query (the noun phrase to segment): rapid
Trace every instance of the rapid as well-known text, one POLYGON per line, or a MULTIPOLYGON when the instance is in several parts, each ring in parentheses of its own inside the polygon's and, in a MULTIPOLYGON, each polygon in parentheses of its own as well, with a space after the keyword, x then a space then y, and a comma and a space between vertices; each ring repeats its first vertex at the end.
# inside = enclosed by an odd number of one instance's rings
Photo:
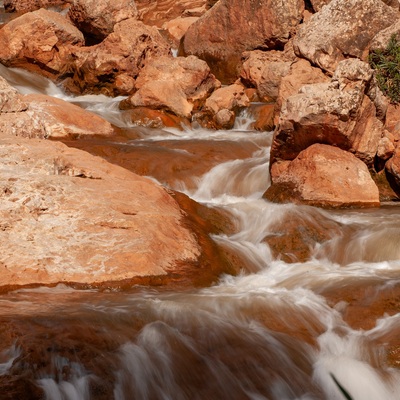
POLYGON ((178 164, 181 157, 191 156, 197 141, 229 150, 232 142, 255 147, 249 155, 215 164, 198 174, 184 178, 171 176, 166 181, 159 175, 150 176, 161 184, 182 192, 207 207, 222 210, 230 215, 235 232, 213 236, 213 240, 236 255, 242 266, 237 276, 225 275, 208 288, 174 291, 167 288, 134 287, 129 290, 77 290, 64 285, 51 288, 20 289, 0 296, 0 313, 2 345, 0 349, 0 383, 11 391, 0 393, 0 398, 40 399, 57 400, 205 399, 338 400, 347 399, 340 386, 355 400, 397 400, 400 395, 400 208, 387 204, 378 209, 329 211, 311 207, 266 202, 262 196, 270 184, 268 170, 272 132, 251 131, 252 114, 242 114, 232 131, 208 131, 198 128, 180 130, 134 127, 118 107, 119 98, 111 99, 104 96, 70 97, 49 81, 22 71, 1 67, 0 74, 22 93, 43 93, 70 101, 102 116, 118 127, 133 130, 135 138, 120 146, 144 148, 148 151, 167 144, 178 164), (325 240, 306 245, 307 256, 300 261, 287 248, 294 248, 299 235, 309 235, 310 229, 322 230, 325 240))

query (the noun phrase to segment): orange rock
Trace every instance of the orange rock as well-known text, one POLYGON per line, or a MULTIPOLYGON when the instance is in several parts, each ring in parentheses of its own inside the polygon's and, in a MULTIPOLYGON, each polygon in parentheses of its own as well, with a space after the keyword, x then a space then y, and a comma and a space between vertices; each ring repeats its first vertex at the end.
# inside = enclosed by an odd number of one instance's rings
POLYGON ((103 41, 99 44, 91 47, 74 48, 71 56, 74 60, 69 73, 73 77, 68 77, 63 83, 70 92, 77 93, 101 93, 111 96, 130 94, 133 90, 135 79, 143 67, 154 58, 170 54, 170 47, 155 28, 144 25, 141 21, 132 18, 117 23, 114 27, 114 31, 103 41))
POLYGON ((20 67, 40 74, 54 80, 60 78, 69 68, 71 46, 81 46, 85 43, 82 33, 62 16, 58 13, 43 9, 27 13, 9 22, 0 30, 0 62, 9 67, 20 67))
POLYGON ((225 266, 221 260, 216 261, 218 250, 205 233, 193 222, 187 221, 177 203, 165 189, 146 178, 141 177, 80 150, 68 148, 64 144, 47 141, 10 137, 0 134, 0 157, 3 172, 1 178, 4 194, 0 207, 1 225, 0 234, 2 243, 0 289, 22 285, 42 284, 49 285, 59 282, 74 282, 87 285, 102 285, 114 282, 138 283, 142 279, 162 278, 160 282, 180 280, 197 284, 205 284, 216 278, 225 266))
POLYGON ((349 59, 341 62, 330 83, 325 83, 306 85, 301 88, 298 94, 288 97, 282 107, 278 124, 271 150, 271 164, 280 159, 289 160, 294 159, 300 151, 315 143, 324 143, 334 145, 354 153, 369 166, 373 166, 378 146, 383 130, 383 123, 377 118, 375 105, 365 94, 367 83, 371 80, 372 72, 368 64, 356 59, 349 59))
POLYGON ((180 57, 175 58, 164 56, 156 59, 146 65, 140 73, 135 83, 135 93, 127 99, 121 102, 121 108, 125 109, 136 107, 149 107, 155 109, 163 109, 168 110, 181 117, 190 118, 193 111, 199 108, 204 102, 211 92, 220 87, 220 83, 210 72, 210 70, 206 63, 196 57, 192 56, 186 58, 180 57))
POLYGON ((206 14, 193 24, 189 28, 182 40, 179 55, 195 55, 207 62, 215 76, 225 84, 233 83, 239 76, 242 52, 259 48, 273 49, 281 47, 287 42, 301 20, 305 2, 297 0, 289 0, 284 3, 274 0, 264 0, 256 2, 244 2, 240 0, 219 0, 206 14))
POLYGON ((147 25, 154 25, 161 28, 164 23, 182 16, 186 10, 198 8, 204 8, 204 12, 206 11, 206 7, 205 7, 207 0, 152 0, 151 2, 147 0, 135 0, 141 20, 147 25))
POLYGON ((68 12, 68 17, 80 31, 84 33, 88 38, 89 43, 100 42, 108 35, 113 32, 114 26, 117 23, 130 18, 136 18, 138 13, 135 3, 131 0, 120 0, 116 2, 112 0, 74 0, 71 5, 68 12))
POLYGON ((364 60, 367 58, 369 45, 376 34, 396 22, 398 18, 398 12, 380 0, 332 0, 308 21, 300 26, 293 42, 296 54, 300 57, 308 59, 311 63, 330 73, 334 72, 339 62, 347 57, 357 57, 364 60))
POLYGON ((276 100, 278 96, 280 84, 283 77, 289 73, 291 65, 293 61, 288 59, 287 53, 275 51, 263 52, 265 51, 255 50, 244 54, 245 56, 240 76, 241 80, 245 85, 257 88, 258 97, 265 102, 271 102, 276 100))
POLYGON ((379 194, 378 189, 371 176, 366 165, 352 154, 332 146, 321 144, 314 144, 303 151, 280 172, 279 176, 272 168, 271 173, 272 184, 265 194, 266 199, 276 202, 290 202, 325 207, 372 207, 379 206, 379 194))
POLYGON ((70 1, 68 0, 3 0, 4 9, 8 12, 24 12, 33 11, 37 10, 41 8, 47 8, 57 6, 65 6, 69 5, 70 1))

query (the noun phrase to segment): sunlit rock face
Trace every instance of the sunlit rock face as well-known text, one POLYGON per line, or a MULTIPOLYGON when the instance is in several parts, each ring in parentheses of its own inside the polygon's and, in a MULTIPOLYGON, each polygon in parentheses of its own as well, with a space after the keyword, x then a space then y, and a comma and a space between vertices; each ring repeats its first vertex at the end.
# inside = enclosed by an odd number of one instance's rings
POLYGON ((112 0, 74 0, 71 5, 68 12, 68 17, 80 31, 84 33, 88 38, 88 42, 100 42, 112 32, 115 24, 124 20, 137 17, 138 14, 135 2, 132 0, 124 0, 116 2, 112 0))
POLYGON ((215 0, 154 0, 150 1, 146 0, 135 0, 136 5, 138 10, 140 19, 147 25, 156 26, 161 28, 164 23, 179 17, 188 17, 195 16, 197 17, 205 13, 207 9, 211 8, 215 0))
POLYGON ((322 144, 314 144, 301 152, 293 161, 287 161, 272 166, 271 173, 272 184, 265 194, 266 199, 276 202, 290 202, 325 207, 373 207, 379 205, 379 194, 378 189, 371 176, 366 165, 352 154, 336 147, 322 144))
POLYGON ((145 106, 155 109, 166 109, 178 116, 190 118, 193 112, 201 107, 209 95, 216 89, 220 87, 220 82, 211 74, 210 69, 206 63, 194 56, 173 58, 164 56, 153 60, 146 65, 141 71, 134 84, 134 89, 135 93, 122 103, 122 108, 129 108, 145 106))
POLYGON ((69 5, 70 1, 68 0, 4 0, 3 3, 4 7, 7 12, 26 12, 33 11, 37 10, 41 8, 48 8, 56 6, 65 6, 69 5))
POLYGON ((240 0, 219 0, 206 14, 193 24, 189 28, 182 40, 179 54, 186 55, 193 54, 206 61, 217 78, 224 83, 233 83, 240 73, 239 69, 242 52, 260 48, 269 49, 282 48, 294 32, 302 17, 305 2, 297 0, 291 0, 284 3, 274 0, 264 0, 256 2, 244 2, 240 0))
POLYGON ((297 94, 288 97, 282 105, 279 122, 271 149, 271 162, 282 160, 292 160, 303 150, 314 143, 321 143, 330 144, 352 152, 369 166, 373 165, 378 146, 383 130, 383 123, 378 119, 375 105, 365 93, 372 76, 372 71, 366 63, 356 59, 341 61, 330 82, 304 85, 297 94))
POLYGON ((39 10, 27 13, 7 23, 0 31, 0 62, 9 67, 19 67, 45 76, 54 80, 65 74, 69 67, 69 56, 71 46, 80 46, 84 45, 84 38, 82 33, 62 16, 55 12, 41 9, 39 10))
POLYGON ((356 57, 364 59, 368 56, 368 46, 375 35, 398 20, 398 13, 395 9, 386 5, 380 0, 332 0, 329 4, 313 15, 309 21, 301 25, 294 40, 295 51, 300 57, 308 59, 311 63, 332 74, 340 61, 348 57, 356 57))
POLYGON ((67 79, 63 82, 66 88, 74 93, 101 93, 111 96, 126 95, 132 92, 135 81, 141 69, 150 61, 155 58, 170 54, 170 46, 155 27, 150 27, 135 19, 131 18, 120 22, 114 26, 114 31, 107 38, 97 45, 89 47, 75 47, 70 55, 73 59, 67 79))

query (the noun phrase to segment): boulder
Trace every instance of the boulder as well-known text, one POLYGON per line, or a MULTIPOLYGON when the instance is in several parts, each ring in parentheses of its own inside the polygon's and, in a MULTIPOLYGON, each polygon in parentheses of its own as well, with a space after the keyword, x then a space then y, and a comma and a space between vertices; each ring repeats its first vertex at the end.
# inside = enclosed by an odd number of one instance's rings
POLYGON ((233 83, 239 75, 241 62, 241 53, 256 49, 281 49, 295 31, 297 26, 302 18, 304 7, 304 2, 299 0, 289 0, 285 2, 274 0, 249 1, 235 0, 220 0, 205 14, 197 21, 191 25, 182 40, 179 51, 179 55, 186 55, 193 54, 206 61, 216 77, 224 83, 233 83))
POLYGON ((372 40, 370 46, 370 52, 374 52, 381 51, 385 50, 389 43, 393 35, 395 35, 399 38, 400 30, 400 20, 397 20, 397 21, 385 29, 382 30, 377 33, 372 40))
POLYGON ((69 70, 69 55, 71 51, 71 46, 81 46, 85 43, 82 33, 62 16, 58 13, 43 9, 29 12, 7 23, 0 31, 0 62, 9 67, 20 67, 43 75, 51 79, 55 80, 63 76, 69 70))
POLYGON ((278 126, 274 134, 274 138, 271 150, 271 164, 278 160, 293 160, 303 150, 312 144, 317 143, 331 144, 352 152, 369 166, 373 165, 379 141, 383 131, 383 124, 376 116, 376 109, 372 101, 364 94, 368 83, 372 76, 372 71, 366 63, 356 59, 351 59, 340 62, 331 82, 303 86, 299 93, 288 98, 282 107, 278 126))
POLYGON ((321 10, 323 6, 324 6, 330 3, 331 0, 310 0, 310 3, 314 12, 317 12, 321 10))
POLYGON ((197 270, 196 263, 202 251, 194 233, 185 225, 182 212, 176 202, 167 191, 150 180, 136 175, 77 149, 71 149, 60 143, 20 138, 10 138, 1 133, 0 144, 2 199, 0 207, 2 252, 0 258, 1 277, 0 286, 2 290, 22 285, 52 285, 60 282, 97 285, 107 282, 129 280, 134 282, 135 278, 155 276, 184 275, 184 268, 197 270))
POLYGON ((135 81, 141 69, 150 61, 155 58, 170 54, 170 47, 155 27, 149 27, 137 20, 132 18, 119 22, 114 26, 114 30, 103 42, 91 47, 74 48, 71 55, 74 60, 72 67, 71 76, 64 81, 65 88, 73 93, 102 93, 109 96, 126 95, 130 94, 134 88, 135 81))
POLYGON ((155 109, 166 109, 181 117, 190 118, 193 111, 197 110, 203 104, 206 99, 216 88, 220 87, 219 81, 215 79, 206 63, 194 56, 187 57, 187 58, 180 57, 174 58, 166 56, 155 59, 143 68, 135 82, 134 87, 135 93, 121 103, 121 108, 126 109, 136 107, 149 107, 155 109))
POLYGON ((205 10, 212 5, 206 6, 207 0, 154 0, 150 1, 146 0, 135 0, 139 13, 140 18, 146 25, 162 27, 164 23, 182 16, 184 16, 185 11, 193 9, 203 9, 203 13, 207 11, 205 10))
POLYGON ((286 210, 285 212, 273 218, 273 222, 268 230, 268 234, 263 240, 270 248, 275 259, 280 259, 286 263, 301 262, 306 262, 312 258, 317 250, 323 243, 341 235, 343 229, 339 223, 329 218, 317 208, 297 206, 286 210))
POLYGON ((0 76, 0 113, 18 113, 24 111, 28 108, 28 103, 24 102, 23 97, 19 94, 17 90, 11 86, 9 84, 4 78, 0 76))
POLYGON ((293 43, 296 54, 300 57, 306 58, 313 64, 330 73, 334 72, 339 62, 348 57, 357 57, 361 59, 366 59, 370 43, 376 34, 396 22, 399 16, 398 12, 385 4, 380 0, 332 0, 329 4, 313 15, 309 21, 300 26, 293 43))
POLYGON ((223 87, 216 90, 212 93, 210 97, 206 100, 205 104, 200 113, 196 114, 193 118, 205 128, 214 129, 230 129, 233 127, 237 113, 242 109, 248 107, 250 103, 242 85, 238 84, 234 84, 232 85, 223 87))
POLYGON ((40 94, 21 95, 2 78, 0 76, 0 132, 11 135, 27 137, 46 138, 56 138, 61 139, 74 138, 82 136, 110 136, 114 134, 114 130, 110 123, 99 116, 63 100, 40 94))
POLYGON ((318 68, 311 66, 310 62, 304 59, 298 59, 293 63, 291 65, 289 71, 286 75, 281 78, 278 95, 276 100, 275 109, 275 115, 274 119, 276 124, 277 124, 282 105, 290 96, 297 94, 301 87, 307 84, 322 83, 329 82, 329 78, 318 68))
POLYGON ((393 156, 386 162, 385 167, 386 175, 391 187, 394 191, 396 195, 400 197, 400 148, 398 145, 396 149, 394 152, 393 156))
POLYGON ((244 54, 244 59, 240 76, 241 81, 247 86, 256 88, 259 99, 264 102, 271 102, 277 99, 282 78, 289 73, 292 61, 287 59, 286 53, 283 52, 273 51, 264 52, 259 50, 255 50, 244 54))
POLYGON ((178 17, 178 18, 165 22, 162 26, 163 31, 168 35, 168 38, 172 44, 173 49, 178 49, 180 41, 186 32, 190 25, 197 21, 199 17, 178 17))
POLYGON ((10 113, 2 111, 0 114, 0 131, 11 135, 27 137, 62 139, 73 138, 88 136, 110 136, 114 134, 114 130, 110 123, 99 116, 70 103, 53 97, 37 94, 29 94, 31 95, 20 96, 20 102, 26 106, 17 112, 10 113))
POLYGON ((314 144, 304 150, 292 161, 284 162, 284 166, 273 166, 271 170, 272 184, 264 196, 269 200, 275 202, 293 202, 299 204, 306 204, 321 207, 335 208, 342 207, 372 207, 379 206, 379 194, 378 189, 371 176, 366 165, 352 154, 333 146, 322 144, 314 144))
POLYGON ((100 42, 112 32, 115 24, 124 20, 131 18, 136 18, 138 13, 134 0, 120 0, 117 2, 113 0, 73 0, 72 4, 68 12, 68 17, 79 30, 83 32, 89 43, 96 43, 100 42))
POLYGON ((26 12, 33 11, 37 10, 41 8, 48 8, 58 6, 66 6, 71 2, 68 0, 4 0, 3 5, 6 12, 26 12))

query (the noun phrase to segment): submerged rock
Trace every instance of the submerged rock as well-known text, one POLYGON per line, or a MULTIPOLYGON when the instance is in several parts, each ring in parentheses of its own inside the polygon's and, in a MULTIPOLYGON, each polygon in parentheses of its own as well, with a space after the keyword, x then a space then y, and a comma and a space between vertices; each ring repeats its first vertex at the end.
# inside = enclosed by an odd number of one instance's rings
POLYGON ((272 184, 265 194, 266 199, 275 202, 289 202, 324 207, 372 207, 379 206, 379 191, 370 174, 366 165, 352 154, 335 147, 323 144, 314 144, 301 152, 293 161, 282 162, 272 166, 271 173, 272 184))

